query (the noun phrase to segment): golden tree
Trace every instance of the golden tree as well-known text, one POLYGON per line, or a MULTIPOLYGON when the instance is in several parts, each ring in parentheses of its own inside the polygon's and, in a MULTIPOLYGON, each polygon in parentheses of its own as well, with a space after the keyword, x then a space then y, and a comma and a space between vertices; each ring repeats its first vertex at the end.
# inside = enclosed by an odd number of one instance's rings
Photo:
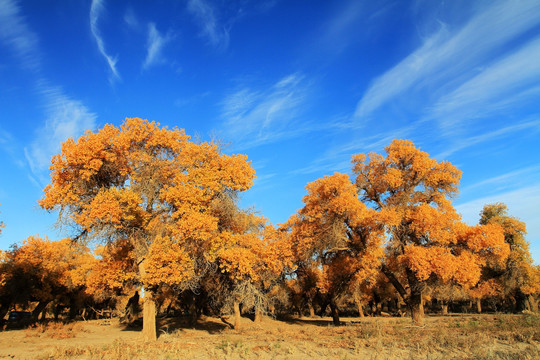
POLYGON ((2 278, 0 290, 1 308, 0 315, 4 314, 10 306, 16 304, 24 306, 30 302, 39 302, 33 310, 33 316, 35 321, 50 302, 61 297, 71 299, 84 287, 85 271, 89 269, 85 265, 91 255, 86 247, 71 243, 70 238, 59 241, 52 241, 35 236, 29 236, 20 246, 14 245, 11 250, 4 253, 2 261, 2 278))
POLYGON ((451 203, 451 196, 456 194, 461 172, 449 162, 438 162, 406 140, 394 140, 386 149, 386 157, 375 153, 354 155, 352 159, 356 176, 356 184, 360 198, 366 204, 379 212, 385 222, 388 236, 382 270, 410 308, 413 321, 419 324, 423 322, 422 294, 429 279, 437 279, 443 282, 452 282, 468 287, 474 286, 480 278, 482 266, 489 262, 503 264, 510 250, 505 242, 501 227, 496 224, 469 226, 463 223, 451 203))
POLYGON ((44 189, 45 195, 39 202, 42 207, 50 211, 59 210, 59 223, 72 224, 76 230, 75 239, 90 238, 111 242, 127 240, 132 244, 140 281, 144 285, 143 332, 144 337, 151 340, 156 338, 154 290, 162 284, 172 285, 184 288, 196 286, 197 279, 205 270, 207 264, 213 262, 222 244, 216 235, 218 231, 218 220, 210 210, 212 201, 223 193, 243 191, 251 187, 254 171, 244 155, 223 155, 215 143, 193 143, 183 130, 163 128, 157 123, 137 118, 127 118, 119 128, 112 125, 106 125, 96 132, 88 131, 76 141, 70 138, 62 144, 61 153, 53 157, 51 169, 51 184, 44 189))
POLYGON ((512 297, 514 301, 516 311, 521 311, 525 309, 527 302, 527 298, 531 294, 525 291, 534 285, 534 277, 533 260, 529 248, 529 242, 525 239, 526 229, 526 224, 513 216, 508 215, 508 210, 506 204, 502 203, 486 204, 480 214, 480 225, 495 224, 502 226, 504 232, 505 242, 510 246, 510 253, 504 266, 498 266, 498 264, 487 264, 483 276, 486 281, 492 279, 498 281, 498 287, 501 292, 512 297))
POLYGON ((214 279, 205 282, 206 291, 213 298, 214 302, 222 305, 220 311, 232 308, 234 315, 234 322, 233 327, 237 329, 240 325, 240 304, 246 309, 253 309, 255 314, 255 321, 262 321, 262 314, 269 306, 269 293, 272 287, 276 285, 285 270, 290 264, 290 248, 285 233, 276 229, 272 225, 268 225, 266 219, 251 212, 240 210, 234 197, 225 194, 214 201, 212 210, 219 220, 218 227, 220 231, 218 240, 223 244, 216 256, 215 273, 209 275, 214 279))
POLYGON ((336 173, 331 176, 326 176, 311 183, 306 186, 308 193, 303 199, 305 206, 289 219, 287 225, 291 229, 290 237, 295 261, 300 269, 314 266, 322 268, 322 282, 318 286, 327 298, 327 302, 331 309, 334 324, 339 325, 339 317, 338 300, 348 289, 351 281, 359 282, 367 282, 374 281, 383 254, 381 248, 384 233, 376 211, 365 206, 358 198, 355 186, 345 174, 336 173))

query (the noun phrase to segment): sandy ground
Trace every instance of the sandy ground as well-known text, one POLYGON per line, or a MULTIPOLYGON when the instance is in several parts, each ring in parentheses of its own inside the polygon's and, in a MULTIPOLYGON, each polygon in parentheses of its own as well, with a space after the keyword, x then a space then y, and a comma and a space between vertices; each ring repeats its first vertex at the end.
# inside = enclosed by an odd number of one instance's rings
POLYGON ((57 347, 78 346, 101 346, 112 343, 115 341, 137 341, 140 337, 139 331, 126 330, 126 327, 120 325, 116 319, 110 320, 94 320, 77 323, 83 325, 77 327, 73 337, 59 339, 55 337, 54 331, 50 330, 43 333, 38 329, 8 330, 0 333, 0 359, 7 359, 11 358, 20 359, 34 359, 40 356, 45 356, 57 347))
POLYGON ((131 329, 119 324, 117 320, 97 320, 67 324, 51 324, 34 328, 0 332, 0 359, 207 359, 319 359, 399 359, 403 358, 422 359, 463 359, 467 358, 490 359, 533 359, 540 358, 540 330, 530 326, 518 331, 509 323, 516 318, 511 315, 484 316, 428 317, 423 328, 414 328, 409 318, 343 318, 344 326, 337 327, 331 326, 330 318, 299 318, 284 322, 267 318, 261 323, 253 323, 250 319, 244 318, 242 328, 238 331, 229 328, 217 318, 203 318, 194 329, 186 327, 182 320, 161 319, 159 325, 159 338, 156 343, 146 344, 141 341, 140 329, 131 329))

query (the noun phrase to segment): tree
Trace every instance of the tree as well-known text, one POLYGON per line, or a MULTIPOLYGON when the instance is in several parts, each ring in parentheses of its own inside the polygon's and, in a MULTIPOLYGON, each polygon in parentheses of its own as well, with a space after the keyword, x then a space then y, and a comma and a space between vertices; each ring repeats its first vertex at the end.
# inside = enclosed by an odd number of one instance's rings
POLYGON ((73 239, 99 239, 109 243, 127 240, 131 243, 138 268, 138 279, 144 287, 143 335, 146 340, 156 339, 154 291, 164 284, 184 288, 195 287, 198 280, 213 261, 222 244, 218 241, 218 220, 210 211, 211 202, 223 193, 244 191, 251 186, 254 175, 254 171, 244 155, 223 155, 217 145, 211 142, 193 143, 183 130, 163 128, 157 123, 137 118, 127 118, 119 128, 112 125, 106 125, 96 132, 88 131, 76 141, 69 139, 62 144, 61 153, 53 157, 51 169, 51 184, 46 187, 44 196, 38 203, 49 211, 59 211, 59 223, 73 225, 75 232, 73 239))
POLYGON ((70 239, 66 239, 59 241, 52 241, 35 236, 29 236, 20 246, 14 245, 11 250, 4 253, 2 264, 2 278, 0 290, 1 308, 0 313, 3 317, 10 307, 15 304, 26 306, 31 302, 39 302, 33 310, 33 317, 36 322, 40 314, 44 312, 46 306, 54 300, 59 300, 63 298, 71 299, 84 287, 84 279, 87 260, 90 255, 88 249, 83 246, 72 243, 70 239))
POLYGON ((461 172, 449 162, 437 162, 426 153, 417 149, 411 141, 403 140, 394 140, 386 149, 387 157, 375 153, 354 155, 352 160, 356 177, 356 185, 362 201, 378 211, 384 220, 388 237, 382 270, 408 305, 414 322, 420 325, 423 321, 422 295, 429 280, 437 279, 446 282, 453 282, 468 287, 474 286, 479 281, 482 266, 488 261, 503 263, 508 255, 509 250, 499 225, 493 224, 474 226, 468 226, 462 222, 451 203, 451 197, 456 194, 461 172))
POLYGON ((508 215, 508 210, 506 204, 502 203, 486 204, 480 214, 480 219, 479 223, 483 225, 494 224, 501 226, 504 232, 504 238, 510 249, 510 253, 504 265, 499 267, 497 264, 487 264, 483 276, 487 281, 491 279, 497 279, 499 283, 498 286, 504 294, 511 296, 514 300, 516 311, 521 311, 525 309, 527 301, 527 294, 523 290, 534 284, 532 266, 533 268, 533 262, 528 243, 525 238, 526 230, 526 224, 513 216, 508 215))
POLYGON ((261 321, 263 312, 269 307, 269 301, 268 294, 271 289, 280 279, 285 270, 290 264, 290 248, 284 233, 267 224, 265 219, 249 211, 243 211, 239 209, 234 199, 227 197, 220 197, 215 203, 213 209, 219 219, 220 237, 223 244, 216 257, 216 273, 211 275, 214 281, 207 281, 207 291, 213 299, 222 305, 222 310, 232 308, 234 315, 234 328, 238 329, 240 325, 240 304, 245 309, 253 309, 255 314, 254 321, 261 321))
POLYGON ((331 309, 334 324, 339 325, 339 317, 338 300, 349 288, 351 281, 369 282, 374 281, 382 254, 381 245, 384 233, 376 211, 365 206, 358 198, 355 186, 345 174, 336 173, 331 176, 326 176, 311 183, 306 186, 308 193, 303 199, 305 206, 289 219, 287 225, 291 230, 290 237, 294 256, 299 269, 310 268, 314 265, 321 268, 323 281, 319 287, 326 296, 331 309))

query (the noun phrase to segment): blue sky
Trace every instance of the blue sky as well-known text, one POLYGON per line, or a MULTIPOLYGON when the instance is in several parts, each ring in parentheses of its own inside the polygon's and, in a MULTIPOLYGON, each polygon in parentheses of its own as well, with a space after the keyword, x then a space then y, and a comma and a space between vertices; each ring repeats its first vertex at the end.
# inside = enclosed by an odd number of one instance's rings
POLYGON ((540 263, 540 3, 536 1, 253 1, 199 0, 177 1, 28 1, 0 0, 0 219, 7 225, 0 237, 0 249, 37 233, 56 239, 63 235, 53 228, 56 218, 36 206, 49 177, 48 167, 61 142, 108 123, 120 124, 124 118, 136 116, 187 129, 186 133, 206 139, 217 138, 229 144, 225 152, 247 154, 258 174, 253 188, 243 195, 242 206, 253 207, 275 223, 283 222, 301 206, 306 184, 326 174, 350 171, 351 154, 373 151, 380 152, 395 138, 409 139, 439 160, 448 160, 463 171, 461 190, 454 203, 467 222, 474 224, 484 203, 506 202, 511 213, 527 223, 534 261, 540 263))

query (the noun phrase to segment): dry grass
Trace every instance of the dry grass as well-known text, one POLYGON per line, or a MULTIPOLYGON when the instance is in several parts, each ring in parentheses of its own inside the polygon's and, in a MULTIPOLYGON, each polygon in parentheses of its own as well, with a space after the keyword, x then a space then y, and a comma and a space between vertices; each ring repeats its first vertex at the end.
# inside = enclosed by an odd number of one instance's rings
POLYGON ((80 333, 86 331, 83 323, 70 323, 52 322, 47 323, 40 323, 32 326, 24 330, 26 337, 46 337, 54 339, 65 339, 74 338, 80 333))
MULTIPOLYGON (((218 319, 209 318, 201 321, 195 329, 179 328, 177 323, 161 323, 161 335, 156 343, 142 343, 137 332, 132 332, 132 337, 114 340, 100 345, 83 343, 84 334, 78 334, 77 338, 49 348, 37 359, 177 359, 182 358, 199 359, 303 359, 308 358, 361 359, 540 359, 540 315, 461 315, 448 317, 428 317, 424 327, 413 327, 409 318, 386 318, 346 319, 346 326, 332 327, 329 319, 294 319, 288 322, 280 322, 268 319, 258 325, 245 318, 243 328, 237 332, 222 325, 218 319)), ((60 333, 77 332, 75 326, 69 331, 65 325, 60 333)), ((52 328, 43 331, 36 329, 31 330, 48 335, 52 328)))

